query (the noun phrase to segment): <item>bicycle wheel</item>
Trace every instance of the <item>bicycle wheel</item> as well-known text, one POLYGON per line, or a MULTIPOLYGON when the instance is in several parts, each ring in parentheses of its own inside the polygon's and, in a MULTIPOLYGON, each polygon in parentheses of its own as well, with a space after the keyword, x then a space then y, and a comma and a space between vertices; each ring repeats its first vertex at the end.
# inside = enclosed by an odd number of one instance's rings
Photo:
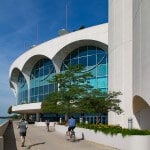
POLYGON ((71 132, 70 139, 70 141, 74 142, 75 140, 75 133, 73 132, 71 132))

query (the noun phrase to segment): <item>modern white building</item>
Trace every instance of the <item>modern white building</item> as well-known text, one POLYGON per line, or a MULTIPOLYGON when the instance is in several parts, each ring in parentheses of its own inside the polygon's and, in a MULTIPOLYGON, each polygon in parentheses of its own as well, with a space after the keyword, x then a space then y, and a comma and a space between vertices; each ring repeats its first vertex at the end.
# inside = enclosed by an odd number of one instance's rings
POLYGON ((133 128, 150 129, 150 121, 149 117, 150 113, 150 98, 149 94, 150 86, 150 81, 149 77, 150 73, 150 49, 150 41, 149 43, 150 35, 150 20, 149 16, 150 10, 150 0, 109 0, 109 24, 102 24, 67 34, 56 38, 30 49, 14 61, 14 62, 11 66, 9 76, 10 82, 10 86, 14 92, 17 100, 16 106, 12 107, 12 111, 27 114, 36 113, 37 119, 38 121, 41 107, 41 102, 46 94, 56 88, 54 85, 50 85, 45 81, 48 79, 54 74, 64 70, 66 65, 81 63, 90 71, 94 74, 95 78, 91 79, 90 83, 97 88, 107 91, 121 91, 122 95, 120 97, 121 101, 121 107, 124 111, 120 116, 112 112, 108 113, 108 124, 117 124, 127 128, 131 120, 133 128))
POLYGON ((125 127, 129 126, 128 125, 128 119, 132 118, 133 123, 133 127, 137 128, 146 129, 150 129, 150 116, 149 118, 150 112, 150 81, 149 77, 150 73, 150 58, 149 60, 150 54, 150 41, 149 43, 150 35, 150 29, 149 31, 150 23, 150 19, 149 15, 150 11, 150 0, 109 0, 109 27, 108 32, 109 38, 108 42, 109 48, 108 52, 109 54, 109 75, 108 73, 109 81, 109 90, 119 90, 124 94, 121 96, 122 102, 121 106, 125 112, 119 116, 115 114, 111 113, 108 115, 109 119, 109 123, 114 124, 120 124, 125 127))
POLYGON ((56 89, 55 85, 51 84, 47 81, 49 79, 56 73, 63 71, 68 65, 81 64, 86 68, 86 71, 90 71, 94 77, 90 79, 90 84, 97 88, 101 89, 108 92, 108 23, 99 25, 63 35, 32 48, 16 59, 12 65, 11 65, 9 77, 10 79, 10 85, 17 99, 17 105, 12 107, 12 111, 24 114, 36 114, 36 120, 39 120, 41 117, 41 103, 48 94, 56 89))

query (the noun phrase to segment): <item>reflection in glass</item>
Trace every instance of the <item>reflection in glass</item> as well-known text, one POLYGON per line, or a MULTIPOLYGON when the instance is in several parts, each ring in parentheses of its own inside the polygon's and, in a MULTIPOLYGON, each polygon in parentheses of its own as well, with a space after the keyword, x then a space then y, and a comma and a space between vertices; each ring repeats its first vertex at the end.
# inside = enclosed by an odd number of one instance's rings
POLYGON ((28 103, 28 89, 26 80, 22 73, 20 71, 19 75, 18 80, 17 84, 18 82, 17 86, 18 92, 18 98, 17 96, 18 100, 18 104, 21 104, 28 103))
POLYGON ((93 76, 91 79, 89 79, 90 84, 95 88, 100 89, 103 91, 107 91, 108 89, 108 55, 107 51, 103 50, 100 48, 93 46, 84 46, 80 47, 71 52, 64 60, 61 67, 61 71, 63 71, 71 64, 67 62, 71 62, 72 65, 79 64, 83 65, 85 68, 85 70, 91 72, 93 76))
POLYGON ((53 64, 51 60, 47 59, 42 59, 38 61, 34 66, 31 73, 30 78, 30 102, 42 102, 45 98, 47 94, 53 91, 57 88, 55 84, 52 84, 47 81, 50 80, 55 73, 55 69, 53 64))

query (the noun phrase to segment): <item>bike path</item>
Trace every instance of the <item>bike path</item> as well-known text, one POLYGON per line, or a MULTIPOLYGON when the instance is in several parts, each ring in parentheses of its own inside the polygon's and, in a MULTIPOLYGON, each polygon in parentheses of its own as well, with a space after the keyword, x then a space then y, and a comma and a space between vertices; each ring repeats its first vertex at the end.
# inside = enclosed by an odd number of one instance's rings
MULTIPOLYGON (((47 132, 46 127, 40 127, 33 125, 28 125, 27 136, 26 135, 25 147, 21 147, 21 142, 19 134, 19 129, 18 131, 17 126, 18 122, 13 122, 13 125, 14 137, 12 141, 17 142, 14 144, 13 142, 13 145, 16 145, 16 149, 15 149, 12 147, 11 146, 12 142, 6 142, 6 144, 8 143, 7 147, 11 147, 8 149, 4 149, 7 150, 45 150, 60 150, 58 149, 65 150, 117 150, 114 148, 108 147, 104 145, 99 144, 92 142, 84 140, 77 139, 75 142, 71 142, 66 139, 66 136, 56 131, 51 132, 47 132)), ((5 139, 7 140, 11 140, 12 139, 5 139)), ((8 138, 10 136, 6 137, 8 138)))

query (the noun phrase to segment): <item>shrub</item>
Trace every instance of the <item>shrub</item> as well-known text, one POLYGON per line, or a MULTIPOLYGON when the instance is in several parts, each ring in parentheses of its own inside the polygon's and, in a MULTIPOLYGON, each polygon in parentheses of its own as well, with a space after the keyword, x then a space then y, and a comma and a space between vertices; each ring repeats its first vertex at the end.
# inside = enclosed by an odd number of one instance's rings
POLYGON ((77 124, 78 127, 84 128, 88 129, 93 130, 96 132, 100 131, 101 132, 106 133, 104 134, 109 134, 114 135, 121 134, 123 137, 129 135, 150 135, 150 131, 149 130, 145 130, 131 129, 130 130, 128 129, 123 128, 119 126, 113 125, 96 124, 87 124, 81 123, 83 124, 77 124))

